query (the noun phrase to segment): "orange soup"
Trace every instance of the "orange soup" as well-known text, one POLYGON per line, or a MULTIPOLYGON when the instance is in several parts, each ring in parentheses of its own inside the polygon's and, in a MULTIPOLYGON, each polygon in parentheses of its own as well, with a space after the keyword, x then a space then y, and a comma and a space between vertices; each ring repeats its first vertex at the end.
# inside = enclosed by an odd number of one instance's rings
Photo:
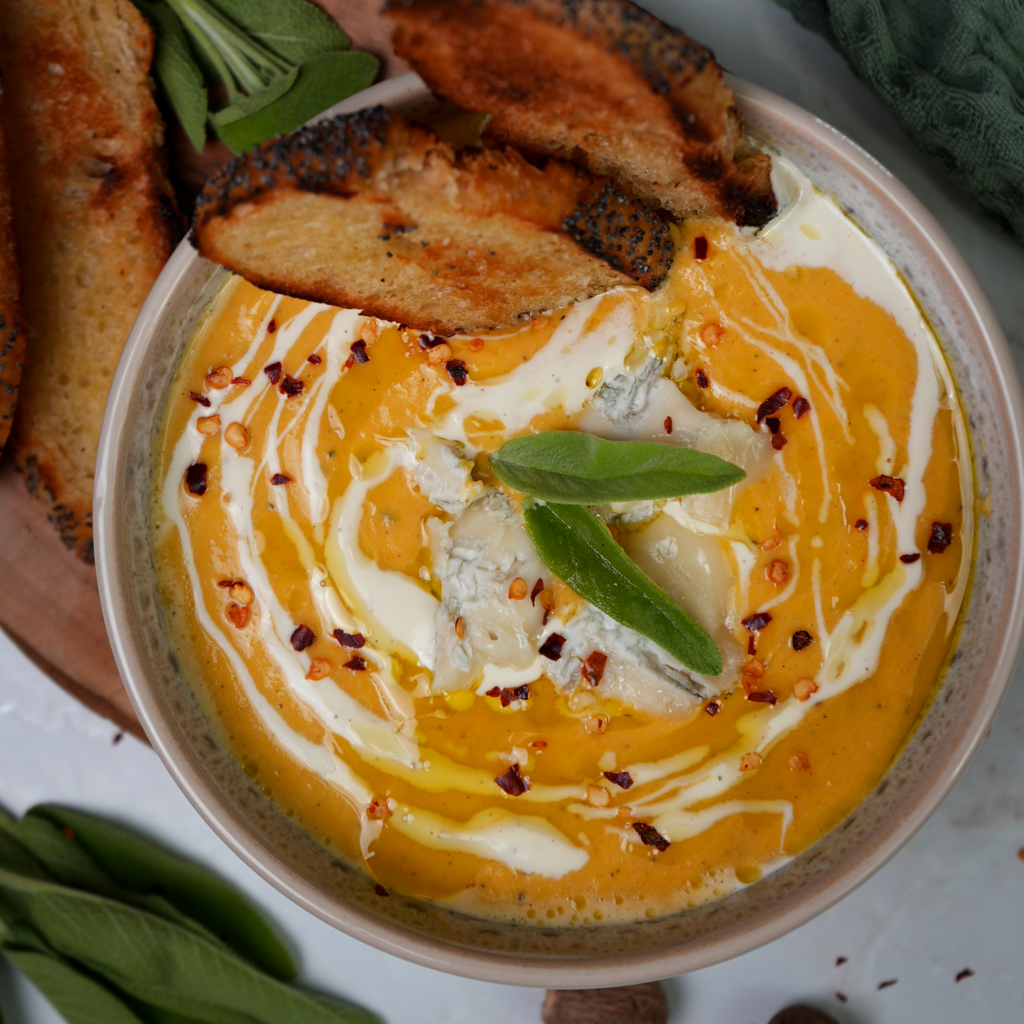
POLYGON ((186 351, 165 416, 156 496, 155 548, 170 625, 190 676, 230 748, 270 801, 389 890, 434 900, 470 913, 546 927, 659 917, 751 884, 825 835, 879 783, 934 694, 968 583, 973 528, 970 462, 962 413, 939 347, 896 271, 875 246, 793 167, 775 158, 781 214, 757 234, 711 220, 683 225, 671 274, 657 293, 625 288, 533 320, 517 331, 443 339, 346 311, 266 293, 235 277, 221 290, 186 351), (631 560, 715 641, 724 667, 704 677, 577 595, 543 564, 523 522, 523 497, 496 479, 488 457, 511 437, 555 429, 694 447, 743 467, 744 482, 713 494, 606 505, 594 510, 631 560))

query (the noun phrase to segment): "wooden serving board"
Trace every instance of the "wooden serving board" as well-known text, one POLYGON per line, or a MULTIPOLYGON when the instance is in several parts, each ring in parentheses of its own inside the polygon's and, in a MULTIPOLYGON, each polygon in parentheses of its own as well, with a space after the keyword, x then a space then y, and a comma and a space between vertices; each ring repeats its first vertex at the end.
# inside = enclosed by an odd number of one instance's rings
MULTIPOLYGON (((43 506, 30 497, 8 454, 0 457, 0 627, 41 670, 83 704, 144 741, 145 737, 122 684, 107 638, 100 606, 95 570, 65 549, 47 518, 43 506)), ((390 27, 379 14, 380 0, 316 0, 347 32, 354 48, 370 51, 382 59, 381 79, 405 73, 409 67, 394 56, 390 46, 390 27)))

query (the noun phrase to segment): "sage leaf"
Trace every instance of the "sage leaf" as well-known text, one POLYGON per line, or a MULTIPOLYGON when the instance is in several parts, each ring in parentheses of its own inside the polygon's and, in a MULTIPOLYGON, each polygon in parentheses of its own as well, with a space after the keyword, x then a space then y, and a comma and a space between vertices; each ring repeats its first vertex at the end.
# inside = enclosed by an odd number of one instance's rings
POLYGON ((295 1024, 376 1024, 377 1018, 366 1011, 313 997, 276 981, 215 944, 171 922, 123 904, 47 882, 28 879, 0 870, 0 893, 55 951, 75 960, 142 1002, 213 1024, 295 1024))
POLYGON ((297 973, 294 960, 269 923, 251 903, 235 889, 208 871, 178 857, 107 821, 76 811, 54 805, 38 805, 27 812, 26 818, 42 818, 60 828, 72 829, 76 840, 102 869, 123 888, 138 894, 148 894, 156 890, 178 911, 206 928, 242 956, 273 977, 283 981, 292 981, 297 973))
POLYGON ((5 948, 4 952, 14 965, 28 977, 69 1024, 144 1024, 120 999, 101 984, 93 980, 64 960, 33 951, 5 948))
POLYGON ((322 53, 349 49, 349 38, 324 11, 306 0, 208 0, 208 3, 275 54, 289 64, 298 65, 322 53))
POLYGON ((492 456, 490 462, 495 475, 504 483, 522 493, 557 503, 591 505, 679 497, 690 494, 714 492, 737 484, 746 477, 743 470, 715 456, 679 446, 654 442, 610 441, 580 431, 553 431, 516 438, 508 442, 492 456))
POLYGON ((0 829, 0 869, 5 870, 31 878, 44 879, 49 879, 51 875, 15 836, 13 832, 5 829, 0 829))
MULTIPOLYGON (((179 910, 166 899, 155 893, 137 893, 120 886, 96 862, 83 846, 47 819, 30 814, 21 819, 13 830, 15 837, 46 869, 55 880, 64 885, 84 890, 136 906, 188 928, 215 942, 221 942, 211 931, 179 910)), ((290 980, 295 975, 289 974, 284 980, 290 980)))
POLYGON ((370 54, 358 51, 324 53, 312 58, 300 68, 294 85, 277 100, 251 115, 223 124, 214 124, 217 134, 228 147, 240 154, 277 135, 287 134, 335 104, 372 84, 379 66, 379 60, 370 54))
POLYGON ((527 502, 523 509, 526 526, 542 560, 560 578, 581 596, 618 622, 649 638, 689 669, 701 675, 712 676, 722 672, 721 655, 713 640, 666 594, 644 575, 615 542, 602 522, 587 508, 579 505, 527 502))
POLYGON ((153 26, 156 36, 153 70, 166 98, 196 151, 201 153, 206 141, 206 123, 208 111, 208 97, 201 70, 193 55, 185 32, 176 14, 165 3, 134 0, 136 5, 153 26))
POLYGON ((256 113, 278 99, 294 85, 300 70, 296 67, 272 81, 270 85, 259 91, 247 96, 241 96, 233 103, 211 114, 211 121, 215 127, 220 127, 256 113))

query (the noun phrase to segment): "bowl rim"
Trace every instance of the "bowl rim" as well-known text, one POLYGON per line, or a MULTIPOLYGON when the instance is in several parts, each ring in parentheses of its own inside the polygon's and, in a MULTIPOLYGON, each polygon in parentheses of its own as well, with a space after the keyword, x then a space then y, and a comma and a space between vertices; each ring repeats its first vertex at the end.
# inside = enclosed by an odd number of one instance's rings
MULTIPOLYGON (((987 731, 1008 686, 1024 633, 1024 546, 1020 546, 1011 573, 1014 580, 1012 604, 1002 617, 1008 626, 1000 652, 974 710, 972 720, 933 779, 917 795, 911 811, 892 826, 872 848, 840 873, 753 926, 727 929, 721 937, 709 936, 698 949, 649 951, 613 961, 592 958, 544 960, 431 943, 425 938, 324 899, 317 888, 287 867, 243 829, 220 807, 227 802, 195 770, 161 725, 162 712, 137 659, 120 613, 126 606, 120 587, 117 507, 108 497, 115 477, 126 403, 146 360, 146 342, 184 272, 200 257, 186 236, 178 246, 148 296, 129 337, 110 391, 102 428, 95 482, 96 570, 103 614, 119 673, 147 737, 179 788, 216 834, 253 870, 299 906, 354 938, 413 963, 476 980, 516 985, 567 988, 629 984, 710 966, 773 941, 832 906, 878 870, 916 833, 956 783, 987 731)), ((983 290, 943 229, 923 204, 874 157, 825 121, 769 91, 728 75, 741 114, 753 116, 762 111, 796 125, 827 158, 853 165, 885 205, 897 208, 915 229, 916 240, 946 271, 985 342, 1003 418, 1014 428, 1006 441, 1009 461, 1016 471, 1011 487, 1014 508, 1024 508, 1024 397, 1005 337, 983 290)), ((422 79, 410 73, 373 86, 323 113, 316 120, 378 104, 393 105, 429 96, 422 79)))

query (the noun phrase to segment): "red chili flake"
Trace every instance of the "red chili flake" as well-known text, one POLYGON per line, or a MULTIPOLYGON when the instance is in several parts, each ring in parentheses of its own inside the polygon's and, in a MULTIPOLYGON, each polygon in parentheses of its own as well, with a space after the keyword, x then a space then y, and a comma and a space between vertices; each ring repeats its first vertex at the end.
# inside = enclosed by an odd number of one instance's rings
POLYGON ((536 599, 538 595, 544 591, 544 583, 543 579, 538 579, 535 584, 531 592, 531 604, 535 606, 536 599))
POLYGON ((296 379, 286 374, 281 382, 279 387, 280 393, 288 397, 294 397, 300 394, 304 389, 304 382, 296 379))
POLYGON ((742 623, 749 631, 754 632, 764 629, 772 620, 771 614, 767 612, 753 614, 742 620, 742 623))
POLYGON ((73 828, 67 827, 62 827, 59 831, 68 838, 72 840, 76 840, 76 834, 73 828))
POLYGON ((644 845, 651 846, 661 851, 667 850, 670 844, 668 840, 664 838, 658 830, 649 824, 642 822, 632 822, 632 827, 637 833, 644 845))
POLYGON ((278 486, 285 485, 291 482, 291 478, 285 474, 281 473, 277 473, 272 476, 269 483, 274 486, 278 486))
POLYGON ((377 883, 374 890, 378 896, 387 897, 390 895, 385 888, 381 884, 377 883))
POLYGON ((883 981, 877 986, 878 990, 882 990, 889 987, 893 986, 897 983, 898 979, 889 979, 884 981, 883 981))
POLYGON ((793 410, 796 419, 799 419, 810 410, 810 403, 804 396, 797 396, 793 401, 793 410))
POLYGON ((308 362, 314 365, 320 365, 322 361, 321 357, 315 353, 311 353, 307 358, 307 362, 308 362))
POLYGON ((900 561, 905 564, 912 564, 918 561, 921 557, 920 553, 913 553, 911 554, 905 554, 899 556, 900 561))
POLYGON ((840 956, 836 958, 836 965, 837 967, 841 966, 847 962, 848 962, 848 958, 844 956, 840 956))
POLYGON ((499 698, 502 707, 508 707, 515 700, 527 701, 530 696, 529 684, 526 684, 512 689, 494 687, 492 690, 487 692, 486 696, 495 696, 499 698))
POLYGON ((607 771, 602 774, 607 780, 624 790, 630 789, 633 784, 633 780, 628 771, 623 771, 618 773, 607 771))
POLYGON ((545 607, 542 619, 542 626, 546 626, 551 614, 551 610, 546 608, 545 607))
POLYGON ((813 644, 813 637, 808 631, 800 630, 793 634, 791 640, 792 646, 795 651, 800 651, 813 644))
POLYGON ((193 391, 189 391, 189 396, 192 401, 204 407, 209 408, 211 404, 210 400, 202 394, 193 391))
POLYGON ((752 634, 748 639, 747 651, 748 655, 752 656, 756 656, 756 637, 752 634))
POLYGON ((836 997, 840 1002, 845 1003, 848 1001, 848 997, 842 992, 837 992, 836 997))
POLYGON ((506 773, 495 778, 496 783, 507 795, 517 797, 529 790, 529 783, 520 775, 518 763, 514 763, 506 773))
POLYGON ((765 691, 754 691, 746 695, 746 699, 749 701, 771 705, 777 704, 777 697, 775 693, 769 689, 765 691))
POLYGON ((562 649, 565 642, 565 638, 557 633, 552 633, 538 649, 538 653, 548 659, 554 661, 560 660, 562 649))
POLYGON ((496 698, 500 697, 501 689, 495 685, 491 690, 485 692, 485 696, 496 698))
POLYGON ((207 465, 202 463, 197 463, 188 467, 186 471, 185 478, 187 488, 190 493, 197 496, 202 496, 207 491, 207 465))
POLYGON ((855 529, 859 531, 867 531, 869 523, 864 519, 858 519, 855 524, 855 529))
POLYGON ((245 386, 250 386, 252 382, 248 379, 241 377, 234 377, 231 382, 232 385, 245 386))
POLYGON ((366 351, 366 346, 364 341, 360 340, 351 345, 351 355, 358 364, 364 364, 368 362, 370 358, 366 351))
POLYGON ((669 416, 664 419, 663 426, 666 434, 671 435, 673 431, 673 421, 671 416, 669 416))
POLYGON ((771 439, 771 445, 774 450, 779 451, 783 449, 789 441, 782 433, 776 433, 771 439))
POLYGON ((597 651, 593 651, 584 661, 582 667, 582 675, 585 680, 593 686, 597 686, 601 682, 607 661, 607 657, 604 653, 597 651))
POLYGON ((697 236, 694 240, 694 258, 699 261, 706 259, 708 254, 708 243, 705 236, 697 236))
POLYGON ((334 630, 332 634, 342 647, 354 649, 362 648, 365 644, 365 637, 360 633, 350 634, 345 632, 339 628, 334 630))
POLYGON ((365 671, 367 666, 366 660, 359 656, 354 656, 343 666, 353 671, 365 671))
POLYGON ((459 359, 452 359, 445 362, 446 369, 456 386, 463 386, 466 382, 469 375, 464 361, 459 359))
POLYGON ((783 387, 774 393, 759 405, 756 417, 756 422, 760 423, 767 417, 772 415, 787 405, 792 397, 792 391, 787 387, 783 387))
POLYGON ((971 968, 964 968, 955 975, 955 982, 959 983, 960 981, 972 976, 976 973, 971 968))
POLYGON ((315 633, 306 624, 300 624, 293 632, 290 639, 292 645, 295 650, 301 652, 313 644, 316 639, 315 633))
POLYGON ((777 417, 766 417, 764 421, 773 436, 778 434, 781 427, 781 420, 777 417))
POLYGON ((354 357, 350 355, 346 360, 344 364, 344 369, 351 369, 354 364, 355 366, 355 361, 354 357))
POLYGON ((264 367, 264 372, 272 384, 276 385, 280 381, 282 373, 282 364, 279 362, 275 362, 264 367))
POLYGON ((897 478, 885 475, 880 475, 870 480, 869 483, 872 487, 880 491, 890 494, 893 498, 899 502, 903 501, 905 490, 905 481, 901 478, 897 478))
POLYGON ((942 554, 952 542, 953 538, 952 524, 948 523, 933 522, 931 525, 931 535, 927 547, 929 552, 935 554, 942 554))
POLYGON ((697 384, 700 389, 708 389, 710 381, 706 373, 702 368, 698 368, 695 372, 695 379, 697 384))
POLYGON ((445 338, 428 333, 419 334, 418 343, 421 349, 426 350, 433 348, 445 343, 445 338))
POLYGON ((705 707, 706 713, 713 717, 719 713, 722 709, 722 704, 718 701, 710 701, 705 707))
POLYGON ((269 323, 267 327, 267 333, 272 334, 276 332, 277 328, 276 319, 272 318, 269 323))

